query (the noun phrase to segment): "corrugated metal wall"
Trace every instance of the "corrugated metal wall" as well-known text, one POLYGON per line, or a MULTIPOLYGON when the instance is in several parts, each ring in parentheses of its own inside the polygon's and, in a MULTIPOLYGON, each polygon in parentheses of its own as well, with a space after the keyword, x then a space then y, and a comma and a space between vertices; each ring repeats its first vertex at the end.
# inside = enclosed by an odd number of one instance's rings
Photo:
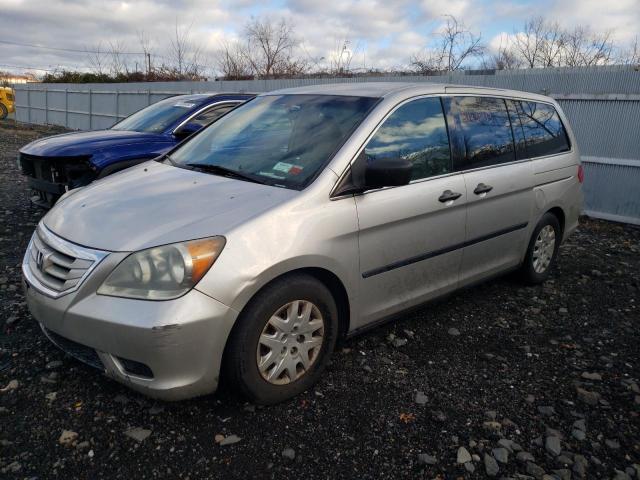
POLYGON ((84 130, 108 128, 118 120, 160 99, 180 93, 211 92, 261 92, 306 85, 351 82, 365 82, 385 81, 450 83, 513 89, 551 95, 559 101, 567 115, 576 135, 585 166, 585 211, 593 216, 631 223, 640 224, 640 68, 631 66, 545 69, 487 72, 462 72, 433 76, 409 76, 263 80, 241 81, 134 83, 120 84, 36 84, 16 85, 16 117, 19 122, 62 125, 72 129, 84 130))

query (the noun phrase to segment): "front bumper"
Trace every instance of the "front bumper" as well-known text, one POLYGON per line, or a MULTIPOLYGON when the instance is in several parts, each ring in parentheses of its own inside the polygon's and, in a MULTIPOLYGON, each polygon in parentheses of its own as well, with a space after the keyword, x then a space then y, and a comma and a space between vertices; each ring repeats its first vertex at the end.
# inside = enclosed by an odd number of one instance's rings
MULTIPOLYGON (((106 274, 106 265, 99 265, 78 291, 56 298, 45 296, 24 280, 25 297, 29 310, 40 324, 50 340, 73 356, 104 371, 108 376, 146 395, 165 400, 178 400, 214 392, 217 387, 224 346, 237 316, 237 312, 195 289, 178 299, 167 301, 146 301, 105 296, 94 293, 106 274), (131 363, 149 367, 152 376, 131 373, 131 363)), ((102 263, 111 263, 108 256, 102 263)))

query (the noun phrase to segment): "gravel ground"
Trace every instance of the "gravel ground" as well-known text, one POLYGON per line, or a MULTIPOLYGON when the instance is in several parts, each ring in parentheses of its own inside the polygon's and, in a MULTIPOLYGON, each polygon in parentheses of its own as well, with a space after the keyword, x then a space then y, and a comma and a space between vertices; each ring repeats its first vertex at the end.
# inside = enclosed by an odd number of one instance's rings
POLYGON ((262 408, 247 404, 223 389, 219 394, 180 403, 160 403, 139 395, 70 358, 47 342, 26 309, 20 286, 20 261, 29 237, 43 212, 29 205, 25 186, 15 166, 16 149, 31 140, 54 132, 46 129, 24 129, 0 122, 0 311, 0 478, 92 478, 393 478, 591 478, 640 479, 640 347, 639 343, 640 229, 585 219, 576 234, 561 249, 559 265, 546 285, 526 288, 508 276, 459 293, 410 314, 398 321, 346 342, 315 389, 279 406, 262 408))

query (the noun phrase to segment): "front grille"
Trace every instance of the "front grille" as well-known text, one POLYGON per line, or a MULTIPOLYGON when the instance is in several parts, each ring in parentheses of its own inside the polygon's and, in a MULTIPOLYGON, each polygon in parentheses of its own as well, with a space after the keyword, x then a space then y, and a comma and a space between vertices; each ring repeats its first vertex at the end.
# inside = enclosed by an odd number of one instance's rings
POLYGON ((63 351, 86 364, 98 369, 104 370, 104 366, 97 353, 93 348, 86 346, 66 338, 42 326, 42 328, 46 336, 57 346, 63 351))
POLYGON ((23 271, 28 281, 37 289, 50 296, 57 297, 75 290, 100 260, 106 256, 106 252, 81 247, 58 237, 40 224, 32 237, 23 262, 23 271))
POLYGON ((62 157, 43 157, 20 153, 19 159, 22 172, 27 178, 33 193, 31 200, 36 204, 45 207, 52 207, 59 197, 68 190, 90 184, 97 176, 97 170, 90 161, 90 156, 62 157))
POLYGON ((20 153, 20 162, 23 173, 28 176, 54 183, 65 184, 72 188, 80 185, 75 185, 86 176, 95 176, 96 171, 89 160, 91 156, 59 157, 53 157, 37 156, 28 154, 20 153))

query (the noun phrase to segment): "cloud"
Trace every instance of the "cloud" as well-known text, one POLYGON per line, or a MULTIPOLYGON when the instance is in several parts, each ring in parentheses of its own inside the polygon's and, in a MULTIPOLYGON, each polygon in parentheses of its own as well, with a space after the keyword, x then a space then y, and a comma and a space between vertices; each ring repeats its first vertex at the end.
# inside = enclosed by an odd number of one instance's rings
POLYGON ((549 12, 549 18, 557 19, 563 26, 572 27, 579 25, 586 25, 597 31, 612 31, 616 39, 620 42, 630 42, 636 36, 640 34, 640 0, 617 0, 613 1, 591 0, 567 0, 562 2, 556 1, 549 12))
MULTIPOLYGON (((582 24, 597 30, 614 29, 617 41, 629 42, 638 32, 640 21, 640 0, 618 0, 611 2, 596 0, 523 0, 516 2, 493 0, 272 0, 267 2, 251 0, 3 0, 0 15, 0 39, 16 42, 82 50, 89 49, 99 44, 105 49, 110 42, 117 42, 130 52, 141 51, 137 32, 144 31, 151 41, 154 63, 165 61, 176 23, 185 28, 191 26, 191 36, 204 52, 203 60, 209 65, 214 65, 215 51, 225 42, 239 37, 247 20, 253 17, 287 18, 295 27, 297 37, 303 42, 298 54, 313 60, 328 63, 341 49, 346 40, 353 55, 352 67, 392 68, 407 65, 410 56, 432 40, 448 14, 454 15, 475 33, 480 33, 494 48, 499 34, 511 35, 531 16, 542 13, 568 27, 582 24)), ((50 68, 89 69, 87 55, 81 52, 64 52, 0 44, 0 63, 50 68)), ((142 56, 128 55, 131 65, 144 62, 142 56)))

